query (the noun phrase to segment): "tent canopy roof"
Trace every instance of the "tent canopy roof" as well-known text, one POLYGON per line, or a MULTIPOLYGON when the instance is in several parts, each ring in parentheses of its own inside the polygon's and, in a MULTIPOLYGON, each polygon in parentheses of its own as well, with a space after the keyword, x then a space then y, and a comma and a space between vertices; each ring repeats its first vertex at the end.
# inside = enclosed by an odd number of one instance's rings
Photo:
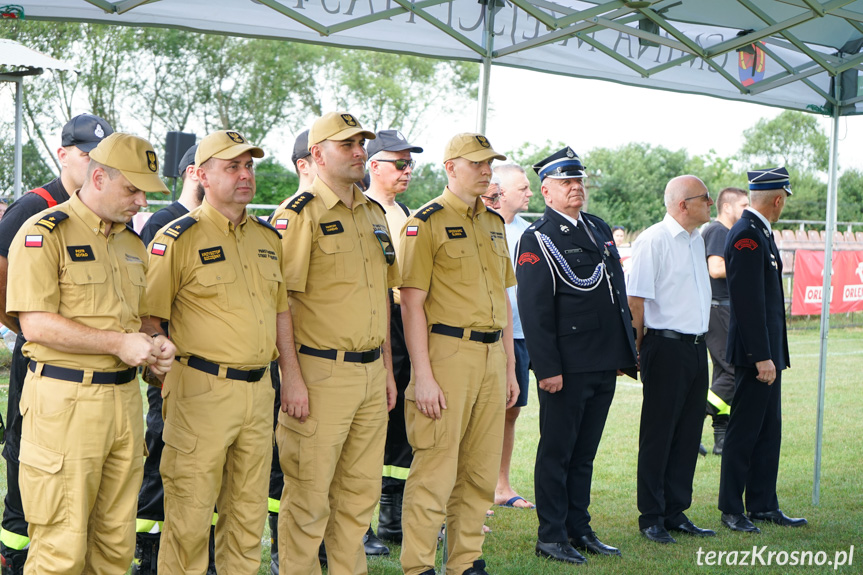
POLYGON ((825 105, 840 105, 841 114, 863 113, 863 92, 856 72, 863 66, 863 0, 450 0, 122 0, 17 0, 27 19, 72 20, 144 26, 166 26, 200 31, 399 52, 440 58, 480 61, 487 57, 497 64, 566 75, 608 80, 632 85, 708 95, 800 110, 825 111, 825 105), (838 100, 833 97, 832 77, 843 73, 838 100))
POLYGON ((17 69, 21 68, 32 69, 50 69, 71 71, 74 70, 73 66, 66 62, 61 61, 37 51, 26 47, 15 41, 6 39, 0 39, 0 67, 7 68, 11 68, 13 72, 17 69))

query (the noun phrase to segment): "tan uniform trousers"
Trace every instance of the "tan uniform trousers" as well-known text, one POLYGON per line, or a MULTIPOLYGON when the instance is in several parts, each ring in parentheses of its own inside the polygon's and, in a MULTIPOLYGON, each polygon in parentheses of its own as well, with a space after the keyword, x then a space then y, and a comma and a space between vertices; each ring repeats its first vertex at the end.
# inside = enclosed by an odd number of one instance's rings
POLYGON ((40 376, 42 365, 37 365, 37 373, 27 372, 20 407, 23 418, 19 482, 31 545, 24 572, 29 575, 117 574, 127 572, 134 552, 137 493, 141 485, 143 469, 143 416, 141 395, 137 379, 121 385, 89 383, 87 375, 83 384, 40 376))
POLYGON ((159 573, 200 575, 206 572, 208 561, 208 539, 215 505, 219 510, 215 529, 215 563, 218 572, 230 575, 257 575, 261 561, 261 540, 267 513, 267 494, 272 455, 272 409, 274 394, 269 371, 256 383, 209 375, 175 361, 162 389, 165 445, 160 466, 165 496, 165 520, 161 539, 158 566, 159 573))
POLYGON ((365 575, 368 571, 362 542, 381 492, 381 476, 387 423, 386 374, 382 359, 367 364, 347 363, 298 354, 301 369, 308 389, 310 416, 304 424, 280 411, 276 435, 285 482, 280 504, 278 531, 281 575, 319 575, 318 549, 321 539, 325 540, 329 575, 365 575))
POLYGON ((403 543, 401 562, 405 575, 416 575, 434 567, 438 533, 446 518, 448 554, 447 575, 461 575, 481 556, 484 537, 482 530, 487 510, 493 505, 502 448, 506 399, 506 355, 501 341, 488 344, 429 333, 429 356, 435 378, 445 395, 447 408, 439 421, 421 415, 414 403, 414 375, 405 393, 405 415, 407 436, 414 452, 403 500, 403 543))

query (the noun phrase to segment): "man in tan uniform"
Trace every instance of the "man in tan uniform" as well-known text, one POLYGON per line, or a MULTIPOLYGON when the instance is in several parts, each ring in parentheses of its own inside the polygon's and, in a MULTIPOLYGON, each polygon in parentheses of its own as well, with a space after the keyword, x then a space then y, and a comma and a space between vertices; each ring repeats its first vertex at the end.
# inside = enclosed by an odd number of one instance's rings
POLYGON ((330 112, 314 122, 308 140, 318 175, 311 187, 280 207, 271 219, 277 227, 284 226, 283 243, 291 248, 285 279, 291 305, 292 329, 280 333, 290 350, 279 359, 282 370, 282 408, 276 433, 285 480, 279 516, 280 573, 294 575, 320 574, 317 551, 322 537, 325 541, 330 575, 364 574, 368 571, 362 542, 380 493, 387 412, 394 405, 396 392, 390 361, 388 288, 399 286, 400 279, 383 207, 363 195, 354 183, 362 178, 366 159, 365 140, 376 135, 363 129, 351 114, 330 112))
POLYGON ((233 130, 210 133, 199 144, 194 163, 206 194, 203 204, 161 230, 149 246, 150 260, 148 302, 150 314, 144 324, 160 333, 162 321, 168 321, 171 338, 177 346, 177 361, 162 388, 165 446, 160 467, 165 493, 165 520, 157 569, 170 574, 206 572, 208 559, 207 544, 214 504, 220 513, 215 529, 216 571, 230 575, 256 575, 260 566, 261 537, 267 513, 267 485, 271 460, 273 390, 268 372, 270 362, 277 357, 276 339, 277 319, 289 315, 283 280, 281 239, 276 231, 245 210, 255 193, 254 157, 261 158, 264 152, 233 130))
POLYGON ((405 415, 408 438, 415 452, 404 494, 402 567, 406 575, 433 575, 438 530, 446 518, 448 560, 447 575, 487 575, 482 555, 484 517, 493 500, 502 451, 505 408, 513 406, 518 397, 511 324, 512 310, 505 289, 515 284, 502 217, 486 208, 479 197, 488 190, 493 159, 507 159, 493 150, 485 136, 465 132, 450 139, 444 154, 448 185, 442 195, 419 209, 402 230, 398 256, 404 271, 401 292, 402 317, 413 369, 411 381, 405 393, 405 415))
POLYGON ((142 475, 143 455, 142 405, 136 366, 147 365, 156 373, 165 373, 172 365, 175 348, 165 337, 140 333, 141 316, 146 315, 145 291, 147 256, 141 241, 126 225, 146 202, 145 192, 168 192, 159 178, 156 155, 148 141, 127 134, 113 133, 90 152, 90 162, 82 188, 66 202, 29 218, 15 238, 9 256, 9 278, 7 312, 18 318, 27 341, 22 352, 31 360, 20 404, 23 420, 20 459, 20 488, 32 546, 23 572, 30 574, 123 573, 129 566, 134 550, 136 498, 142 475))

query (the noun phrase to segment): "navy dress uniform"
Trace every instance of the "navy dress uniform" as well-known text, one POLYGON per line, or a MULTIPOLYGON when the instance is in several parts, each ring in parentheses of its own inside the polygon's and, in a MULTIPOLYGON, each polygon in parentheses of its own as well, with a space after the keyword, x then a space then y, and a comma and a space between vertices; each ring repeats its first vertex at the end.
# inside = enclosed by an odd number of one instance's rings
POLYGON ((590 526, 589 504, 593 463, 615 390, 617 371, 626 368, 635 374, 636 354, 631 314, 628 306, 623 272, 609 226, 599 217, 560 205, 547 190, 548 179, 584 179, 584 168, 577 155, 568 147, 539 162, 534 168, 540 177, 547 206, 543 216, 526 230, 520 241, 516 266, 518 302, 531 363, 538 381, 557 376, 563 377, 562 389, 554 393, 540 388, 538 394, 540 409, 540 436, 535 465, 535 488, 539 524, 537 554, 573 563, 583 563, 585 559, 568 545, 596 553, 618 555, 619 551, 598 541, 590 526))
MULTIPOLYGON (((758 531, 744 516, 744 492, 750 519, 768 521, 787 526, 806 525, 806 519, 787 517, 780 511, 776 489, 781 442, 781 372, 790 366, 787 335, 781 259, 764 206, 756 196, 761 190, 782 190, 791 195, 788 173, 784 168, 748 172, 752 202, 729 232, 725 249, 726 269, 731 305, 726 359, 735 366, 735 390, 723 453, 720 479, 719 502, 723 523, 734 531, 758 531), (771 383, 759 375, 758 363, 771 360, 775 368, 775 380, 771 383)), ((773 213, 775 222, 781 212, 781 206, 773 213)), ((782 207, 785 198, 780 195, 782 207)))

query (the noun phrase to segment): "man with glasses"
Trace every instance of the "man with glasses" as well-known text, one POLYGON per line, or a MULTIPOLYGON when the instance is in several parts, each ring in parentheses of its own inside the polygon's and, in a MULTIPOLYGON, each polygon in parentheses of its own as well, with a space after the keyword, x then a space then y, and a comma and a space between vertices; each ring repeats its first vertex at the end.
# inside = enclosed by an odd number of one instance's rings
MULTIPOLYGON (((519 397, 514 406, 507 408, 503 436, 503 444, 500 470, 495 495, 495 505, 523 509, 534 509, 534 505, 516 492, 510 484, 510 470, 515 438, 516 421, 520 413, 520 409, 528 404, 529 374, 529 358, 516 301, 516 289, 514 285, 507 290, 512 307, 513 317, 513 342, 516 365, 516 376, 519 386, 519 397)), ((513 264, 516 265, 516 249, 522 233, 531 225, 517 214, 527 210, 529 200, 533 195, 530 188, 530 183, 523 168, 515 164, 504 164, 493 168, 493 181, 497 180, 498 190, 497 205, 496 209, 504 219, 507 242, 513 264)))
MULTIPOLYGON (((519 304, 526 341, 538 383, 541 434, 536 456, 535 481, 539 527, 535 555, 575 565, 587 562, 577 550, 604 556, 619 556, 621 551, 600 541, 590 525, 589 508, 593 463, 615 391, 617 374, 625 368, 634 375, 636 361, 631 317, 627 307, 623 273, 610 228, 603 220, 582 210, 585 202, 585 169, 576 153, 569 146, 535 164, 546 206, 543 216, 530 226, 521 238, 516 266, 519 304)), ((505 191, 503 205, 510 192, 505 191)))
POLYGON ((493 174, 491 179, 489 182, 487 191, 481 197, 483 203, 486 207, 497 211, 500 207, 501 189, 500 178, 493 174))
POLYGON ((729 295, 731 300, 727 360, 733 364, 736 387, 727 430, 720 477, 719 502, 722 523, 733 531, 754 532, 760 531, 752 522, 767 522, 786 527, 807 526, 807 519, 787 517, 779 507, 776 489, 781 443, 781 374, 790 364, 786 326, 781 257, 773 238, 771 224, 778 221, 788 197, 792 195, 788 171, 783 167, 770 169, 750 171, 748 175, 751 203, 729 233, 725 249, 729 295), (744 494, 748 516, 744 515, 744 494))
MULTIPOLYGON (((402 536, 401 524, 403 492, 412 459, 412 450, 406 436, 404 416, 404 392, 410 380, 411 365, 404 338, 404 329, 401 316, 400 295, 398 287, 391 290, 391 308, 390 339, 392 352, 393 372, 397 390, 396 406, 391 412, 387 426, 378 529, 378 536, 382 539, 401 544, 402 536)), ((423 148, 409 144, 398 130, 383 130, 376 133, 377 137, 368 144, 370 187, 365 193, 384 207, 388 224, 396 250, 400 239, 400 232, 410 214, 408 206, 396 200, 397 195, 406 191, 411 181, 415 162, 412 158, 412 153, 423 153, 423 148)), ((388 554, 389 550, 375 538, 370 526, 365 542, 366 555, 388 554)))
POLYGON ((405 575, 433 575, 438 534, 445 519, 447 533, 448 575, 487 575, 482 558, 483 526, 487 510, 493 503, 496 476, 500 465, 505 407, 512 407, 518 396, 512 341, 512 315, 506 288, 515 284, 502 218, 485 207, 478 197, 485 193, 492 175, 491 164, 494 159, 505 160, 482 134, 462 133, 453 137, 443 151, 448 184, 442 194, 418 210, 403 226, 398 258, 405 272, 401 298, 406 340, 413 366, 411 380, 405 394, 405 417, 408 438, 415 452, 404 494, 402 566, 405 575))
POLYGON ((318 551, 322 538, 326 543, 328 567, 330 573, 359 573, 367 570, 363 544, 375 506, 379 499, 388 410, 393 407, 397 398, 389 345, 390 309, 388 290, 401 282, 383 206, 362 194, 356 184, 364 175, 367 156, 363 145, 376 134, 364 130, 352 114, 331 112, 314 121, 308 136, 309 149, 318 171, 312 186, 281 205, 271 220, 283 234, 282 244, 292 255, 286 265, 285 280, 292 313, 278 337, 288 351, 280 357, 282 410, 276 432, 285 484, 281 499, 278 530, 281 574, 319 573, 318 551))
POLYGON ((704 183, 694 175, 674 177, 666 186, 664 199, 667 212, 662 222, 655 224, 640 234, 633 246, 632 266, 627 277, 626 285, 636 338, 643 389, 643 400, 640 427, 637 487, 640 531, 648 540, 662 544, 676 543, 669 530, 698 537, 715 536, 713 531, 696 527, 684 513, 691 506, 693 477, 698 456, 708 385, 708 361, 705 334, 709 326, 711 292, 704 243, 697 227, 709 221, 713 202, 704 183))

